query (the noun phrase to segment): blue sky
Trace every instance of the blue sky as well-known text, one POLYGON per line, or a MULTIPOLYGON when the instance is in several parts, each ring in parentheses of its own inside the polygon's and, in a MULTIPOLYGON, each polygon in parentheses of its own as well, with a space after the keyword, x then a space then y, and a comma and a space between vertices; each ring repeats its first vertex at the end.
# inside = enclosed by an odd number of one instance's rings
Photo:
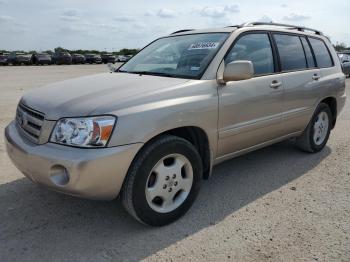
POLYGON ((333 43, 343 42, 350 46, 350 0, 317 1, 303 0, 286 1, 264 0, 235 1, 219 0, 214 1, 200 0, 178 0, 174 1, 154 0, 150 1, 130 0, 126 1, 108 0, 0 0, 0 49, 46 50, 59 46, 71 49, 79 49, 118 50, 122 48, 140 48, 155 38, 183 28, 198 28, 217 27, 238 24, 248 21, 270 21, 297 24, 317 28, 330 37, 333 43))

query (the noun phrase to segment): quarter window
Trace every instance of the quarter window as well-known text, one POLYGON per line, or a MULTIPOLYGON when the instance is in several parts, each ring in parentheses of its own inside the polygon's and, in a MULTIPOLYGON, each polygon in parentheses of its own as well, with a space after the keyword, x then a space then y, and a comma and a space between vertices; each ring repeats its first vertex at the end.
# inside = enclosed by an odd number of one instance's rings
POLYGON ((323 41, 318 39, 313 38, 309 38, 309 40, 313 49, 316 59, 318 67, 322 68, 331 67, 333 66, 333 62, 329 52, 328 49, 323 41))
POLYGON ((315 64, 314 59, 312 54, 311 49, 308 42, 305 37, 301 37, 300 39, 301 39, 304 49, 307 61, 307 63, 309 68, 314 68, 315 66, 315 64))
POLYGON ((274 35, 278 50, 281 63, 282 71, 301 70, 307 68, 307 64, 302 44, 298 36, 279 34, 274 35))
POLYGON ((257 33, 255 34, 248 34, 241 37, 235 44, 225 59, 225 64, 235 61, 240 60, 247 60, 253 63, 255 75, 258 75, 274 73, 274 63, 272 50, 268 34, 262 33, 257 33))

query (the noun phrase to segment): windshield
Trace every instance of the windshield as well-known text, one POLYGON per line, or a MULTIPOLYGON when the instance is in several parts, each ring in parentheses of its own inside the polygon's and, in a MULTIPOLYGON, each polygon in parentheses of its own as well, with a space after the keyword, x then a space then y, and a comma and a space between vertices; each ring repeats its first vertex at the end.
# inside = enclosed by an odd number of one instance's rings
POLYGON ((199 79, 221 46, 228 37, 228 33, 210 33, 206 34, 201 34, 185 35, 162 38, 155 41, 141 51, 118 70, 120 72, 134 73, 154 75, 184 78, 195 79, 199 79))

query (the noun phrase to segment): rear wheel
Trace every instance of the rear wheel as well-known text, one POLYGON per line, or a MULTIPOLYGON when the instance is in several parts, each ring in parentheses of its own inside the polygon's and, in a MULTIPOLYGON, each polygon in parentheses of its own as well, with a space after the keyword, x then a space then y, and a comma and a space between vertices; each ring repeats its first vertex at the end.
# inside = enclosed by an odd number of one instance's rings
POLYGON ((318 152, 323 149, 327 142, 329 137, 333 121, 332 113, 328 105, 324 103, 320 103, 317 108, 313 117, 304 132, 297 140, 297 145, 300 149, 304 151, 313 153, 318 152))
POLYGON ((188 141, 178 137, 166 135, 159 138, 147 145, 142 149, 133 162, 125 179, 121 194, 122 203, 128 212, 139 221, 146 224, 154 226, 162 226, 170 223, 176 220, 186 213, 194 201, 199 191, 202 172, 202 164, 200 156, 194 146, 188 141))

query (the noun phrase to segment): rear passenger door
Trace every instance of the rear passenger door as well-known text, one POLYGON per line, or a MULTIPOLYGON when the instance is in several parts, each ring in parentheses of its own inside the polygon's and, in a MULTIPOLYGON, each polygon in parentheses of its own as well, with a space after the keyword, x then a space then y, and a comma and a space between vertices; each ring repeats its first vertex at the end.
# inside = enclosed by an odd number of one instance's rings
POLYGON ((282 108, 283 130, 284 134, 290 134, 301 131, 305 128, 313 113, 314 106, 318 98, 317 93, 318 92, 319 80, 321 78, 320 71, 317 67, 308 39, 302 35, 282 33, 274 33, 273 35, 279 58, 281 74, 283 80, 284 86, 283 103, 282 108))

